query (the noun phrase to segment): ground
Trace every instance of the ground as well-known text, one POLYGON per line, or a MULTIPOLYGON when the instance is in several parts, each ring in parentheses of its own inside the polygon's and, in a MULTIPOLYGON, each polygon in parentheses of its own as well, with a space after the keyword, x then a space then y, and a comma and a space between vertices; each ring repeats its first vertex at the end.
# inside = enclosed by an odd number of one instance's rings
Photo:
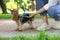
MULTIPOLYGON (((0 19, 0 37, 9 37, 19 35, 23 35, 28 36, 26 35, 30 36, 34 36, 37 35, 39 31, 36 30, 37 26, 38 27, 43 23, 41 19, 35 19, 33 22, 33 26, 34 24, 35 29, 31 30, 30 28, 29 30, 28 23, 25 23, 23 26, 25 30, 23 31, 17 31, 15 30, 17 27, 16 23, 12 20, 10 19, 0 19)), ((49 34, 54 34, 58 35, 60 32, 60 30, 51 28, 51 29, 45 31, 49 34)), ((53 19, 49 19, 49 24, 53 27, 55 27, 55 21, 53 19)))

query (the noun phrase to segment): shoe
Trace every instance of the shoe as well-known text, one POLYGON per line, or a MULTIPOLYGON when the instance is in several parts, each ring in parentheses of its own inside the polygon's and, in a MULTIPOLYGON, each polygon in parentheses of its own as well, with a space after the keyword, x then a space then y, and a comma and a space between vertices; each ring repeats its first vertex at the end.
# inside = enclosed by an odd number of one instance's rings
POLYGON ((37 29, 38 31, 42 30, 46 30, 50 29, 50 26, 48 24, 44 23, 39 27, 37 29))
POLYGON ((60 21, 56 21, 54 27, 52 28, 56 29, 60 29, 60 21))

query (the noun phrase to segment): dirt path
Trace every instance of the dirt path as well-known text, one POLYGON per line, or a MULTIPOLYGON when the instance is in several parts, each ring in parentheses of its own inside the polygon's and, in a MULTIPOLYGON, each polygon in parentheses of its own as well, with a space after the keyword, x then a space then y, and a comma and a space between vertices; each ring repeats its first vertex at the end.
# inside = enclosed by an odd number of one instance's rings
MULTIPOLYGON (((35 28, 34 30, 27 29, 30 27, 28 27, 28 23, 25 23, 23 26, 25 30, 26 31, 21 32, 19 31, 15 31, 15 30, 17 26, 15 22, 9 19, 8 20, 6 19, 0 19, 0 36, 3 37, 11 37, 11 36, 19 34, 20 35, 26 35, 24 36, 30 35, 28 36, 33 36, 37 35, 38 31, 35 29, 38 27, 43 23, 41 19, 35 19, 33 22, 33 24, 35 28)), ((60 32, 60 30, 52 29, 50 29, 45 31, 49 34, 54 34, 58 35, 60 32)), ((55 23, 53 19, 49 19, 50 26, 51 24, 53 28, 55 25, 55 23)))

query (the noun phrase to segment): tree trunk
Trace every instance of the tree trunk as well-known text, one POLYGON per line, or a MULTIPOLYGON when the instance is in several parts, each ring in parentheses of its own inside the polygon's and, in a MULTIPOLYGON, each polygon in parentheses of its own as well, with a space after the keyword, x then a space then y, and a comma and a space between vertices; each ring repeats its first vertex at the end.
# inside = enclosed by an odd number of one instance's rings
POLYGON ((0 0, 0 4, 4 15, 5 13, 6 15, 7 11, 6 6, 3 0, 0 0))

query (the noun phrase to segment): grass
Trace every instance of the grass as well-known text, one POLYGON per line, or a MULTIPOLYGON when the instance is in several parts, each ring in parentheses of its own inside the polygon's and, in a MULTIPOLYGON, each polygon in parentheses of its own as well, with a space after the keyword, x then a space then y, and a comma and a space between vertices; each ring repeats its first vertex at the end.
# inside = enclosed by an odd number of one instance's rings
POLYGON ((0 14, 0 19, 10 19, 11 18, 11 14, 0 14))
MULTIPOLYGON (((0 19, 9 19, 13 16, 11 14, 0 14, 0 19)), ((41 18, 40 15, 36 15, 35 18, 41 18)), ((21 14, 20 14, 21 16, 23 15, 21 14)))
MULTIPOLYGON (((0 14, 0 19, 9 19, 13 16, 11 14, 0 14)), ((39 15, 37 15, 33 18, 41 18, 41 16, 39 15)), ((50 18, 49 15, 48 18, 50 18)), ((20 15, 22 15, 21 13, 20 15)))
POLYGON ((40 31, 37 36, 28 36, 30 37, 22 36, 16 36, 9 38, 1 38, 0 36, 0 40, 60 40, 60 36, 53 35, 49 35, 44 31, 40 31))

